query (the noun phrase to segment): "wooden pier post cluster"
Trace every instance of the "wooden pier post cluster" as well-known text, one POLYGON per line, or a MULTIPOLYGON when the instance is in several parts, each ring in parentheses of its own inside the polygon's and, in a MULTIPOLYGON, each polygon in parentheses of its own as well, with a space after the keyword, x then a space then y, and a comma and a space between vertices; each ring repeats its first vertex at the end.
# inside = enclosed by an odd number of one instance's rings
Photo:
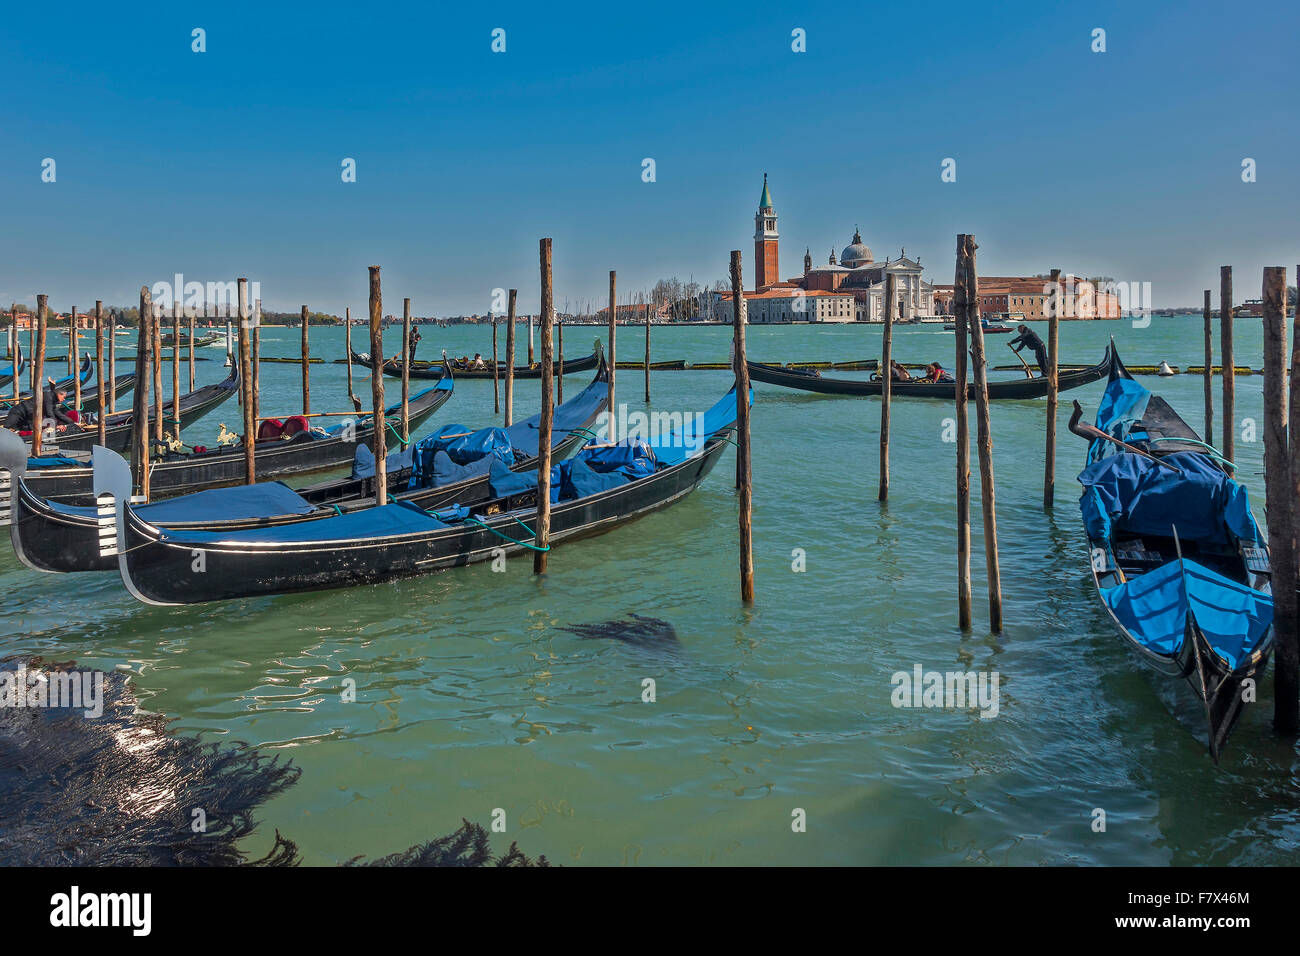
POLYGON ((970 336, 977 418, 977 440, 980 471, 983 524, 991 629, 994 634, 1002 631, 1002 605, 997 537, 991 426, 987 385, 987 362, 979 313, 976 256, 977 245, 973 235, 958 235, 954 303, 958 316, 958 360, 961 377, 956 388, 958 417, 958 486, 959 614, 964 626, 969 626, 969 430, 964 430, 966 410, 964 341, 966 331, 970 336))
POLYGON ((256 482, 255 463, 256 419, 255 397, 256 391, 253 364, 251 316, 249 307, 247 278, 242 277, 237 280, 237 293, 239 332, 239 348, 238 363, 243 421, 243 445, 245 464, 245 482, 250 485, 256 482))
POLYGON ((541 574, 546 572, 549 543, 550 502, 551 441, 554 404, 553 381, 553 355, 552 324, 554 320, 552 277, 552 239, 544 238, 539 241, 541 284, 541 414, 538 437, 538 482, 535 536, 534 574, 541 574))
POLYGON ((896 278, 893 272, 887 272, 884 295, 884 323, 882 333, 882 351, 880 365, 881 387, 881 420, 879 441, 880 451, 880 468, 878 501, 887 502, 889 485, 889 453, 890 411, 892 388, 892 328, 896 297, 896 278))
POLYGON ((1060 269, 1053 268, 1050 274, 1052 289, 1050 299, 1048 337, 1048 359, 1049 367, 1045 372, 1048 378, 1044 494, 1044 509, 1051 509, 1054 505, 1055 461, 1058 403, 1059 356, 1060 269))
POLYGON ((385 402, 384 397, 382 337, 382 297, 380 267, 372 264, 369 268, 369 316, 373 423, 373 452, 375 460, 375 485, 377 506, 387 505, 386 440, 385 402))
MULTIPOLYGON (((1288 439, 1300 434, 1300 413, 1296 406, 1300 395, 1295 376, 1300 375, 1299 352, 1291 356, 1291 395, 1288 403, 1287 378, 1288 355, 1286 297, 1286 270, 1282 267, 1266 267, 1263 272, 1264 432, 1266 507, 1274 605, 1275 681, 1274 727, 1281 733, 1292 735, 1300 729, 1300 649, 1297 645, 1296 547, 1295 527, 1297 480, 1300 476, 1300 440, 1289 443, 1288 439)), ((1229 362, 1224 358, 1225 376, 1229 362)))
MULTIPOLYGON (((745 324, 742 307, 743 287, 741 251, 732 250, 730 262, 734 332, 733 357, 736 380, 738 504, 739 520, 739 566, 742 603, 752 605, 755 597, 752 534, 752 471, 749 393, 750 389, 746 358, 745 324)), ((647 352, 647 370, 649 365, 647 352)))

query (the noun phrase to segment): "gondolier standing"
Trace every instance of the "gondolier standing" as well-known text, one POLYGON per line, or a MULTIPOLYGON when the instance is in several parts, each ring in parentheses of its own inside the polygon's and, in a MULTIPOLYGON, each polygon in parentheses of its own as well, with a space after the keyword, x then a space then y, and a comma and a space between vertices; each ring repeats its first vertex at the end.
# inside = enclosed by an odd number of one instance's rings
POLYGON ((416 358, 416 351, 418 344, 421 339, 421 335, 416 327, 412 326, 410 336, 407 345, 409 356, 409 360, 413 363, 416 358))
POLYGON ((1042 374, 1046 375, 1048 364, 1048 353, 1045 345, 1040 337, 1023 323, 1017 326, 1018 335, 1007 343, 1012 349, 1018 353, 1027 345, 1035 355, 1037 364, 1042 374))

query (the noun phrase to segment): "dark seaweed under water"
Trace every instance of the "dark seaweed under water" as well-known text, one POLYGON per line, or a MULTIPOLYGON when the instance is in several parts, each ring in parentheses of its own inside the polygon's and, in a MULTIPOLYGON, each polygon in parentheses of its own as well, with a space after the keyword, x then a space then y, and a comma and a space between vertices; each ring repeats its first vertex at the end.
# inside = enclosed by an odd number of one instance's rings
MULTIPOLYGON (((1295 744, 1271 733, 1271 678, 1236 730, 1220 767, 1109 628, 1092 592, 1073 479, 1085 451, 1066 431, 1071 398, 1095 412, 1100 383, 1067 394, 1060 410, 1056 510, 1042 511, 1044 402, 1002 402, 992 411, 1006 630, 988 633, 978 506, 974 518, 975 630, 956 628, 952 406, 938 401, 895 402, 892 419, 892 483, 889 503, 877 502, 878 401, 824 398, 758 385, 754 413, 756 606, 739 604, 736 501, 729 453, 700 490, 670 509, 550 555, 550 574, 538 581, 527 559, 357 589, 168 610, 136 604, 112 574, 66 578, 34 574, 0 553, 0 650, 129 671, 142 705, 207 741, 245 740, 263 754, 290 757, 303 776, 259 807, 260 828, 238 841, 250 860, 270 853, 277 830, 296 841, 305 863, 334 864, 420 844, 503 810, 507 840, 558 863, 887 864, 1248 864, 1293 862, 1300 833, 1295 744), (970 710, 895 709, 891 676, 919 664, 928 670, 997 670, 1002 694, 996 719, 970 710), (633 614, 666 623, 680 647, 580 637, 593 624, 634 621, 633 614), (793 810, 807 812, 807 832, 791 832, 793 810), (1107 811, 1106 832, 1091 829, 1096 808, 1107 811), (642 701, 646 677, 658 687, 654 704, 642 701)), ((1063 360, 1090 364, 1113 334, 1130 364, 1200 362, 1200 318, 1156 318, 1146 329, 1127 322, 1063 324, 1063 360)), ((879 328, 750 327, 750 355, 761 361, 878 357, 879 328)), ((1237 379, 1238 461, 1262 519, 1261 378, 1237 379)), ((731 385, 725 371, 654 373, 655 408, 704 410, 731 385)), ((726 328, 655 330, 654 358, 726 361, 726 328)), ((492 422, 492 382, 466 381, 428 426, 492 422)), ((953 336, 929 327, 898 329, 893 352, 902 361, 952 360, 953 336)), ((265 365, 263 413, 294 410, 301 389, 294 366, 265 365)), ((422 351, 491 352, 488 329, 427 329, 422 351)), ((1143 378, 1200 428, 1201 380, 1143 378)), ((312 366, 313 405, 322 410, 347 409, 342 365, 312 366)), ((1260 366, 1259 321, 1237 322, 1237 363, 1260 366)), ((641 373, 620 373, 618 394, 631 410, 644 410, 641 373)), ((263 355, 295 355, 297 331, 266 330, 263 355)), ((341 330, 312 331, 315 354, 342 356, 341 330)), ((239 420, 230 404, 196 428, 196 442, 239 420)), ((595 330, 566 330, 566 352, 585 354, 595 330)), ((536 410, 537 384, 520 383, 518 413, 536 410)), ((621 336, 620 356, 640 353, 640 330, 621 336)), ((988 338, 994 363, 1017 364, 999 339, 988 338)), ((200 365, 200 382, 220 378, 220 361, 200 365)), ((587 380, 566 376, 566 393, 587 380)))

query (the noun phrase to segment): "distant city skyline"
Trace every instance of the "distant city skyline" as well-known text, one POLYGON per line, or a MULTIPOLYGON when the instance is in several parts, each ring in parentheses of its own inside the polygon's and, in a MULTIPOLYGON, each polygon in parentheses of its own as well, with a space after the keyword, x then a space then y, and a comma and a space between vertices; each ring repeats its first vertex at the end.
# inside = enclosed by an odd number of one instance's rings
POLYGON ((383 266, 385 313, 399 313, 405 295, 418 315, 485 314, 497 288, 518 288, 520 313, 538 312, 538 238, 553 237, 556 303, 604 305, 610 268, 627 296, 672 276, 710 286, 727 275, 729 250, 742 249, 747 287, 753 280, 755 188, 767 172, 781 215, 782 278, 801 274, 804 249, 818 265, 859 231, 876 256, 919 258, 928 283, 951 284, 956 233, 974 232, 984 275, 1035 275, 1052 269, 1150 284, 1155 309, 1196 306, 1224 263, 1235 266, 1235 299, 1258 298, 1261 267, 1284 264, 1291 285, 1300 250, 1294 227, 1300 134, 1291 120, 1293 39, 1300 27, 1298 7, 1273 1, 1247 15, 1214 4, 935 6, 921 14, 910 8, 681 6, 576 12, 500 5, 482 10, 420 8, 375 18, 329 1, 302 11, 234 3, 210 10, 18 6, 7 12, 6 96, 0 102, 0 177, 8 220, 0 242, 0 308, 48 294, 55 308, 135 304, 139 288, 181 273, 204 283, 246 276, 261 283, 266 311, 364 312, 367 265, 383 266), (941 177, 950 158, 956 181, 941 177))

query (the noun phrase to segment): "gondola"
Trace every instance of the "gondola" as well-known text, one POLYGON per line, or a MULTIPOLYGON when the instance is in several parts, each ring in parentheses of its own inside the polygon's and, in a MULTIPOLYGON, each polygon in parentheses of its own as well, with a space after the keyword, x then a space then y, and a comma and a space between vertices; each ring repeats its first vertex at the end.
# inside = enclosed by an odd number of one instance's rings
MULTIPOLYGON (((455 375, 460 379, 493 379, 492 362, 484 362, 484 368, 476 368, 456 360, 448 360, 455 375)), ((600 359, 597 351, 586 357, 563 361, 563 374, 584 372, 596 368, 600 359)), ((422 362, 410 364, 409 378, 436 378, 435 370, 441 367, 441 363, 422 362)), ((531 365, 516 366, 513 375, 514 379, 540 379, 542 370, 539 362, 531 365)), ((387 376, 400 378, 402 374, 401 360, 386 360, 382 369, 387 376)), ((368 354, 352 352, 353 361, 369 368, 372 364, 368 354)), ((497 378, 503 379, 505 374, 505 364, 498 364, 497 378)), ((561 363, 557 359, 553 363, 554 374, 560 374, 561 363)))
MULTIPOLYGON (((357 445, 353 476, 293 490, 277 482, 210 489, 139 506, 139 510, 149 521, 168 527, 216 531, 294 523, 372 507, 375 500, 373 456, 365 445, 357 445)), ((94 504, 78 505, 48 500, 33 492, 24 478, 28 462, 26 444, 15 438, 18 444, 0 445, 0 527, 9 519, 11 541, 21 562, 36 571, 55 572, 110 570, 116 567, 115 551, 100 548, 99 513, 94 504)), ((485 429, 465 435, 458 452, 465 452, 465 445, 492 446, 494 454, 454 469, 465 477, 418 473, 413 465, 422 445, 435 453, 451 444, 445 436, 466 434, 465 425, 447 425, 406 451, 389 454, 388 485, 391 497, 431 509, 452 500, 475 500, 487 496, 491 462, 507 460, 501 449, 513 449, 508 468, 518 472, 536 469, 538 415, 505 429, 485 429)), ((603 363, 591 385, 555 409, 552 434, 552 461, 561 461, 592 436, 591 427, 608 406, 608 375, 603 363)), ((0 432, 0 443, 9 433, 0 432)))
POLYGON ((21 376, 26 368, 26 359, 21 349, 20 344, 16 348, 16 361, 7 366, 0 368, 0 389, 4 389, 7 386, 11 386, 16 375, 21 376))
POLYGON ((1252 515, 1246 489, 1233 480, 1223 459, 1161 398, 1134 381, 1117 357, 1093 427, 1079 424, 1083 412, 1076 401, 1069 429, 1090 441, 1086 467, 1078 478, 1084 489, 1079 503, 1090 550, 1090 567, 1100 601, 1125 643, 1158 674, 1183 680, 1190 688, 1207 727, 1208 747, 1216 762, 1243 708, 1243 683, 1256 680, 1266 668, 1273 639, 1269 552, 1252 515))
MULTIPOLYGON (((344 466, 353 460, 356 446, 369 442, 373 433, 373 415, 360 415, 354 422, 343 422, 328 428, 303 430, 288 439, 279 438, 255 442, 255 466, 257 477, 264 480, 291 475, 303 475, 344 466)), ((150 490, 153 498, 173 497, 195 491, 242 483, 245 479, 244 448, 238 444, 184 453, 170 453, 150 464, 150 490)), ((24 480, 36 496, 76 504, 89 504, 92 491, 92 468, 80 463, 74 465, 60 464, 53 467, 30 467, 24 480)), ((453 385, 449 372, 438 384, 409 397, 410 428, 418 427, 451 397, 453 385)), ((397 403, 387 408, 385 427, 393 428, 391 419, 401 413, 401 404, 397 403)))
MULTIPOLYGON (((816 370, 790 368, 747 362, 751 380, 810 392, 839 395, 873 396, 881 394, 881 380, 851 380, 822 377, 816 370)), ((989 399, 1031 399, 1045 396, 1048 388, 1047 378, 1037 376, 1030 378, 988 382, 989 399)), ((1102 359, 1097 365, 1058 373, 1058 393, 1098 381, 1111 371, 1113 350, 1109 345, 1102 359)), ((911 397, 955 400, 956 388, 955 383, 905 382, 891 382, 892 398, 911 397)), ((968 386, 968 396, 974 399, 975 387, 972 382, 968 386)))
MULTIPOLYGON (((204 347, 216 342, 223 336, 219 333, 196 334, 193 343, 195 348, 204 347)), ((161 336, 159 342, 160 348, 169 350, 173 347, 174 337, 170 332, 161 336)), ((186 333, 182 333, 180 340, 180 348, 188 348, 190 344, 190 338, 186 333)))
MULTIPOLYGON (((201 387, 180 397, 180 420, 182 431, 192 425, 224 403, 237 393, 239 380, 237 368, 232 368, 230 374, 222 381, 201 387)), ((129 450, 135 431, 133 410, 111 413, 105 417, 105 446, 116 451, 129 450)), ((88 451, 98 443, 98 427, 87 422, 82 431, 64 431, 57 434, 56 445, 60 451, 88 451)), ((171 400, 164 402, 162 416, 170 431, 175 417, 171 400)), ((153 421, 154 409, 151 403, 146 421, 153 421)), ((124 394, 119 390, 118 398, 124 394)))
MULTIPOLYGON (((70 374, 54 381, 52 386, 55 392, 61 391, 72 392, 78 378, 79 378, 84 389, 93 377, 94 369, 88 354, 82 358, 76 374, 70 374)), ((21 399, 31 398, 31 390, 21 393, 21 399)), ((10 376, 9 382, 12 383, 12 376, 10 376)))
MULTIPOLYGON (((134 390, 136 379, 134 371, 116 376, 114 395, 119 401, 134 390)), ((89 413, 99 412, 98 389, 91 389, 83 392, 82 401, 82 411, 89 413)), ((107 402, 109 388, 106 382, 105 387, 105 398, 107 402)))
MULTIPOLYGON (((186 604, 369 584, 479 562, 533 547, 537 493, 536 475, 502 470, 494 475, 488 500, 461 503, 433 513, 404 501, 317 521, 231 532, 177 531, 152 524, 129 503, 130 477, 125 461, 111 452, 96 450, 97 488, 114 496, 113 526, 120 572, 128 592, 142 602, 159 605, 186 604)), ((552 470, 551 546, 610 530, 681 499, 701 483, 724 451, 735 423, 736 398, 734 390, 704 416, 704 429, 650 444, 632 438, 614 445, 593 445, 552 470)))
MULTIPOLYGON (((1000 324, 996 325, 985 325, 982 329, 983 334, 1007 334, 1016 331, 1014 327, 1000 324)), ((944 324, 944 330, 948 332, 955 332, 957 328, 956 324, 944 324)))

